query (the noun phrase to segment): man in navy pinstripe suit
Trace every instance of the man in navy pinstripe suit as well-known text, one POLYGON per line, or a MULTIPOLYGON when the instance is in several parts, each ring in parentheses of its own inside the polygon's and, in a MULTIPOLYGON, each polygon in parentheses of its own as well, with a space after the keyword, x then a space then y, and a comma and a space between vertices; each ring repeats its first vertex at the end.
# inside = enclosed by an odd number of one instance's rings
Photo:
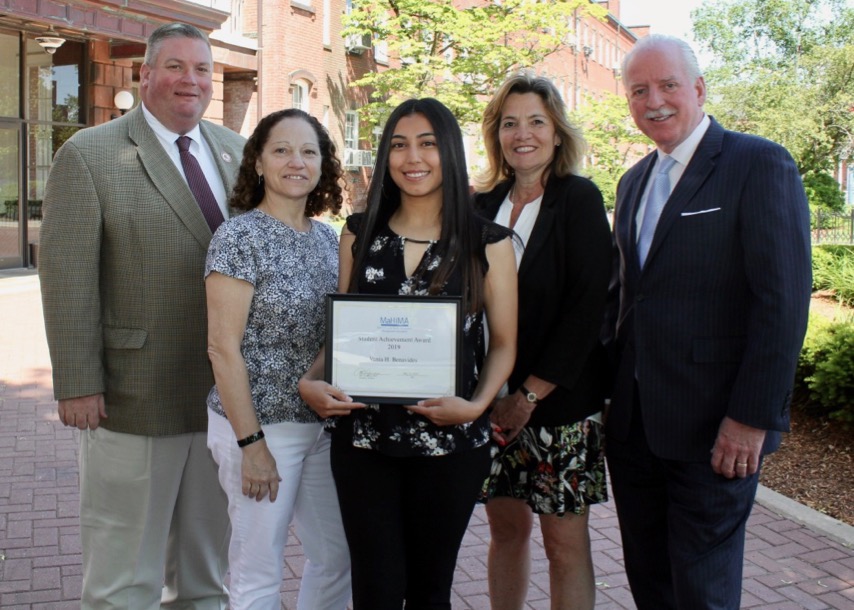
POLYGON ((640 41, 622 63, 630 111, 638 127, 655 142, 657 149, 625 173, 618 187, 614 229, 620 268, 613 284, 614 306, 608 332, 618 361, 607 424, 607 452, 623 540, 626 569, 635 601, 639 609, 737 609, 740 601, 745 527, 755 494, 762 456, 776 449, 789 424, 789 407, 795 367, 805 331, 811 284, 808 206, 799 173, 790 155, 781 146, 757 137, 727 131, 702 111, 707 91, 692 49, 680 39, 654 35, 640 41))

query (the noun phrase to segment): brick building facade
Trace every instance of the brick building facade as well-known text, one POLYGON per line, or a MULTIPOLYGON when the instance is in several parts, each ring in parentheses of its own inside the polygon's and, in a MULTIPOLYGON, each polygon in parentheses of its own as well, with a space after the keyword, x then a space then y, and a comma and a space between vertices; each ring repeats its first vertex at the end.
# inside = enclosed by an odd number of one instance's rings
MULTIPOLYGON (((277 109, 298 106, 317 117, 329 130, 346 165, 349 199, 357 206, 364 200, 372 159, 372 142, 359 138, 358 108, 366 102, 365 92, 353 89, 348 84, 368 71, 384 69, 368 40, 347 40, 341 34, 347 0, 0 0, 0 112, 0 267, 26 266, 35 263, 43 188, 55 150, 77 129, 106 122, 124 111, 116 107, 116 93, 136 91, 146 38, 159 25, 175 20, 190 23, 210 34, 214 59, 214 95, 205 117, 248 136, 261 117, 277 109)), ((620 0, 597 2, 610 12, 604 23, 585 17, 576 18, 575 33, 564 48, 537 68, 554 81, 572 109, 605 91, 622 92, 617 66, 638 35, 619 21, 620 0)))

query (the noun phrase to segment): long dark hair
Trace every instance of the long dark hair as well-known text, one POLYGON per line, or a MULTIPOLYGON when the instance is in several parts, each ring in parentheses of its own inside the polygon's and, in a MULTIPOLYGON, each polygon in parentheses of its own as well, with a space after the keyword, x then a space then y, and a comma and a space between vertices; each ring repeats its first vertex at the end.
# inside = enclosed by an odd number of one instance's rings
POLYGON ((367 197, 367 210, 357 238, 349 287, 350 292, 356 292, 359 272, 363 269, 371 245, 380 229, 386 225, 401 203, 401 191, 391 178, 389 170, 389 157, 392 137, 400 118, 420 113, 428 120, 436 137, 442 172, 442 206, 441 235, 435 250, 441 261, 434 274, 428 290, 429 294, 439 294, 454 270, 459 267, 462 277, 464 307, 467 312, 477 312, 483 307, 483 266, 479 253, 482 237, 470 203, 470 194, 462 134, 459 125, 449 109, 435 98, 409 99, 394 109, 387 121, 377 150, 375 166, 367 197))
POLYGON ((317 185, 308 196, 305 211, 305 217, 313 217, 327 211, 337 214, 343 203, 342 186, 344 172, 337 157, 335 145, 327 131, 318 120, 300 109, 291 108, 274 112, 263 118, 245 144, 241 163, 235 184, 228 202, 231 207, 242 210, 251 210, 260 204, 265 194, 265 182, 259 178, 256 168, 256 163, 269 139, 271 131, 280 121, 290 118, 299 118, 308 123, 316 132, 321 155, 321 176, 317 185))

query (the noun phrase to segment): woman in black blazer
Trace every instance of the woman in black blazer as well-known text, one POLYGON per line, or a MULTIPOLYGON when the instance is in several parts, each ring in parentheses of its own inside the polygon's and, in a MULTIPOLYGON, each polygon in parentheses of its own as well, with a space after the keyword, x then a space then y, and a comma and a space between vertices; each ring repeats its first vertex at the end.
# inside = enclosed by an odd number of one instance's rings
POLYGON ((506 80, 486 109, 483 124, 484 141, 490 165, 484 177, 484 191, 475 196, 476 205, 483 215, 515 230, 521 239, 516 251, 519 276, 519 315, 517 359, 507 387, 509 393, 495 402, 491 415, 496 446, 491 474, 483 489, 490 526, 489 585, 493 610, 523 608, 530 570, 530 537, 534 514, 538 514, 549 564, 552 608, 593 609, 595 592, 588 528, 588 505, 607 500, 602 425, 598 415, 602 408, 605 362, 599 339, 611 267, 610 232, 600 190, 591 182, 574 172, 583 155, 584 142, 578 130, 567 122, 565 107, 557 90, 547 79, 523 72, 506 80))

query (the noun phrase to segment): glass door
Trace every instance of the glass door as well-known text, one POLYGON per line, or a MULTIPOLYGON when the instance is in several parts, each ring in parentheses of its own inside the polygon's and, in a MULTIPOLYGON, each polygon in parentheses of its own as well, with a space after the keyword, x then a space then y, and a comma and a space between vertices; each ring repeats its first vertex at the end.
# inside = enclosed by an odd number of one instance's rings
POLYGON ((83 44, 69 40, 52 54, 48 54, 36 41, 28 38, 25 42, 25 68, 24 75, 26 135, 25 149, 26 211, 24 229, 27 246, 35 257, 37 262, 44 193, 54 155, 64 142, 84 125, 84 112, 82 76, 85 61, 83 44))
POLYGON ((20 57, 20 34, 13 32, 0 31, 0 115, 0 268, 19 267, 23 265, 23 239, 20 203, 22 199, 21 184, 21 141, 19 61, 20 57))
POLYGON ((20 131, 18 125, 13 123, 6 124, 0 119, 0 268, 20 267, 23 263, 22 255, 23 251, 22 246, 23 241, 20 204, 21 198, 19 178, 20 174, 20 131))

